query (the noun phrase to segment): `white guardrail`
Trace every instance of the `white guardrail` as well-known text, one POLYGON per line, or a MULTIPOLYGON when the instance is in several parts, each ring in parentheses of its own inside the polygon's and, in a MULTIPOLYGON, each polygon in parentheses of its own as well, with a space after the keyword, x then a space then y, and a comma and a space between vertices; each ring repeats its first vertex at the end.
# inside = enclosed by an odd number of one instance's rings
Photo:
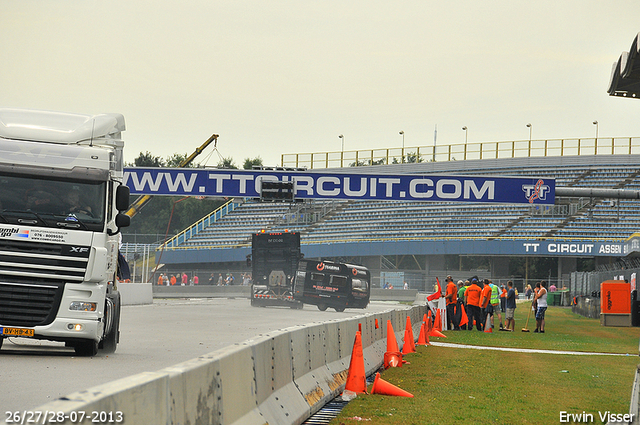
POLYGON ((322 323, 293 327, 267 334, 155 372, 145 372, 75 393, 33 409, 42 412, 60 412, 67 420, 55 422, 67 424, 79 423, 79 412, 102 414, 114 423, 120 411, 123 425, 167 424, 180 425, 204 423, 209 424, 253 425, 274 424, 300 424, 343 391, 345 385, 356 332, 361 324, 364 360, 367 376, 373 373, 382 365, 386 344, 387 321, 390 320, 398 341, 403 340, 407 315, 411 318, 414 335, 418 335, 422 319, 427 310, 425 306, 414 306, 408 309, 389 311, 322 323))

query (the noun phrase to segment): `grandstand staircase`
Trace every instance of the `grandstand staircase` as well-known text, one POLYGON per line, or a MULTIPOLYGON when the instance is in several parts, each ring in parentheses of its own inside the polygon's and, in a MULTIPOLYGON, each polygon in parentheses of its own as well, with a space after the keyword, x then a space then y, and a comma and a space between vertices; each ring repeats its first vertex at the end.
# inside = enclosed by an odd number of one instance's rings
MULTIPOLYGON (((550 238, 555 236, 557 232, 565 227, 569 223, 573 221, 578 217, 583 217, 589 214, 590 211, 597 205, 603 202, 603 200, 599 198, 591 198, 588 202, 580 204, 574 213, 569 215, 561 222, 557 224, 554 228, 549 230, 544 236, 544 238, 550 238)), ((623 189, 635 179, 640 174, 640 170, 630 174, 630 175, 622 181, 612 187, 614 189, 623 189)), ((592 173, 593 169, 590 169, 577 178, 573 183, 574 184, 592 173)))
POLYGON ((635 171, 637 172, 632 173, 624 180, 618 184, 614 186, 614 189, 623 189, 628 185, 634 182, 635 179, 639 176, 640 176, 640 170, 635 171))
MULTIPOLYGON (((576 208, 570 208, 569 211, 571 211, 564 219, 553 228, 546 232, 541 238, 542 239, 554 237, 557 232, 565 227, 569 223, 573 221, 579 216, 583 216, 587 214, 589 210, 599 203, 599 200, 592 199, 588 202, 584 203, 579 203, 576 208)), ((488 240, 496 239, 508 233, 509 230, 525 220, 534 216, 532 212, 522 215, 513 220, 501 229, 497 231, 488 238, 488 240)), ((585 179, 595 171, 593 168, 589 168, 567 184, 567 187, 572 187, 585 179)), ((618 184, 615 188, 622 188, 633 180, 640 172, 636 172, 631 175, 624 181, 618 184)))
POLYGON ((495 232, 489 237, 486 239, 491 240, 493 240, 499 238, 504 235, 512 228, 523 221, 527 218, 531 216, 530 214, 526 214, 520 216, 506 225, 501 229, 495 232))
POLYGON ((576 185, 578 183, 582 181, 587 177, 592 174, 594 170, 590 168, 586 170, 581 174, 574 179, 574 180, 567 184, 567 187, 572 187, 576 185))
POLYGON ((542 238, 551 238, 555 236, 557 232, 566 227, 569 223, 573 221, 578 217, 587 215, 590 210, 601 201, 596 199, 591 199, 590 201, 580 205, 573 213, 568 215, 564 220, 559 223, 553 228, 548 231, 542 238))
POLYGON ((354 202, 353 199, 345 202, 335 202, 331 203, 329 208, 323 208, 319 210, 319 214, 317 216, 317 220, 310 224, 306 227, 306 231, 309 232, 321 225, 323 222, 335 215, 343 211, 343 210, 354 202))

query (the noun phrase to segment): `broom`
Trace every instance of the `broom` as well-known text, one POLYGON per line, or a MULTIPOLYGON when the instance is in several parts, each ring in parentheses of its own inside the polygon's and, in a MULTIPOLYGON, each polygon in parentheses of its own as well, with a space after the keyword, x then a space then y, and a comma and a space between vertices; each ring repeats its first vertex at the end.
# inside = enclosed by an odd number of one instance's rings
POLYGON ((522 330, 522 332, 530 332, 528 328, 528 324, 532 309, 534 308, 530 307, 529 309, 529 313, 527 319, 525 327, 522 330))

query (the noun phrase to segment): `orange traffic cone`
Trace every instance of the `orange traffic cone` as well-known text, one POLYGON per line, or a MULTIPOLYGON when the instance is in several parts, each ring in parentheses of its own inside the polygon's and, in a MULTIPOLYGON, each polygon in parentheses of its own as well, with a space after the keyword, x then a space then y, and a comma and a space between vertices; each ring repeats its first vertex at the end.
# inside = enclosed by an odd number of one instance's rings
POLYGON ((351 391, 355 393, 366 393, 366 375, 363 354, 361 335, 361 331, 357 331, 355 338, 345 387, 345 391, 351 391))
POLYGON ((387 323, 387 352, 399 352, 399 350, 395 334, 390 320, 388 320, 387 323))
POLYGON ((414 353, 416 352, 415 348, 415 344, 414 344, 411 336, 409 330, 405 330, 404 341, 403 347, 402 350, 402 354, 405 355, 410 353, 414 353))
POLYGON ((428 336, 437 337, 447 338, 446 337, 446 335, 445 335, 441 332, 435 329, 432 329, 431 332, 429 332, 428 336))
POLYGON ((383 359, 384 368, 387 369, 391 367, 401 367, 405 362, 402 357, 403 357, 402 353, 398 351, 394 352, 385 352, 383 359))
POLYGON ((438 309, 436 312, 436 314, 434 322, 434 329, 438 330, 438 331, 442 332, 442 322, 440 310, 438 309))
POLYGON ((414 397, 412 394, 394 385, 387 382, 380 378, 380 373, 377 373, 374 382, 371 392, 371 394, 377 394, 395 396, 414 397))
POLYGON ((492 330, 490 320, 490 316, 491 315, 487 314, 487 317, 484 329, 485 334, 486 333, 492 333, 492 330))
POLYGON ((426 346, 431 345, 429 341, 429 339, 426 328, 426 325, 423 321, 420 332, 418 341, 418 345, 424 345, 426 346))
POLYGON ((405 334, 405 338, 402 352, 403 354, 412 353, 416 353, 415 344, 415 339, 413 334, 412 329, 411 321, 409 316, 407 316, 405 334))

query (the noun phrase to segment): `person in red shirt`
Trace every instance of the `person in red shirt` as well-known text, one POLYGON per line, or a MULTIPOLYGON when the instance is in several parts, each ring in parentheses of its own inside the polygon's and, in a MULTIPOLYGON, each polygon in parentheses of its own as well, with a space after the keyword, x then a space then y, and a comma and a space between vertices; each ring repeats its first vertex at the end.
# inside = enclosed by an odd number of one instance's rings
POLYGON ((479 285, 479 281, 476 275, 470 279, 471 285, 466 290, 464 294, 466 303, 468 308, 468 317, 469 323, 467 327, 468 330, 472 330, 474 319, 476 322, 476 327, 478 331, 482 331, 482 322, 480 304, 480 299, 482 291, 479 285))
POLYGON ((484 279, 484 286, 481 293, 480 305, 482 317, 482 322, 483 328, 486 321, 487 316, 488 312, 487 313, 487 308, 489 304, 492 290, 488 279, 484 279))
POLYGON ((459 320, 455 316, 455 310, 457 302, 457 285, 453 281, 451 275, 446 277, 445 282, 447 283, 445 297, 446 301, 447 321, 447 329, 459 330, 459 320))

